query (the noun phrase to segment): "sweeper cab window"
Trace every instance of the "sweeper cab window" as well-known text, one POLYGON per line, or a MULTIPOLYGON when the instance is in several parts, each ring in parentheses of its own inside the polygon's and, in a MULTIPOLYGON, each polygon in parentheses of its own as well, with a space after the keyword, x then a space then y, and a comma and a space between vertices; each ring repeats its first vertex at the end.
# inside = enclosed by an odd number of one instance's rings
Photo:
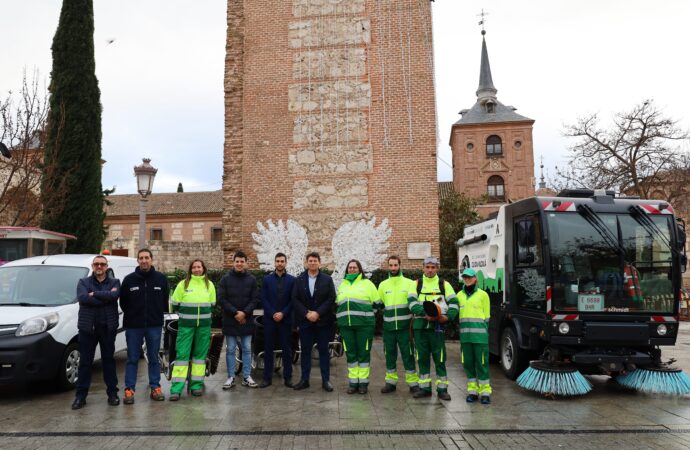
POLYGON ((670 215, 648 215, 643 221, 629 214, 597 214, 590 210, 574 213, 547 213, 551 262, 551 274, 552 298, 554 309, 566 312, 570 311, 600 313, 638 313, 642 312, 673 313, 672 250, 669 245, 672 240, 672 219, 670 215))

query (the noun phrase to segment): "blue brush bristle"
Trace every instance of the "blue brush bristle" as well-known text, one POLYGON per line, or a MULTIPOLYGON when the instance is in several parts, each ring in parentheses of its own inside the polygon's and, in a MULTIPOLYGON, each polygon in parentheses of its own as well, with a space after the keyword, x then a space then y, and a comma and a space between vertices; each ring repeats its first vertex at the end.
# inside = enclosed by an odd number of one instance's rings
POLYGON ((578 371, 566 372, 544 371, 536 369, 532 367, 528 367, 518 378, 516 382, 520 386, 526 389, 549 395, 568 396, 583 395, 591 391, 592 386, 586 378, 578 371))
POLYGON ((671 395, 684 395, 690 393, 690 376, 681 371, 668 371, 637 369, 626 374, 616 377, 616 381, 620 384, 626 387, 647 393, 671 395))

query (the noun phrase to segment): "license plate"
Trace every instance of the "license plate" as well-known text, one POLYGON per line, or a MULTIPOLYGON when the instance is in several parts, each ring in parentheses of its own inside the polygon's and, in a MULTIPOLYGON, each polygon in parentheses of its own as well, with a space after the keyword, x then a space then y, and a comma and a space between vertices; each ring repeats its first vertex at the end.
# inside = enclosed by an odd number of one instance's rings
POLYGON ((578 294, 578 311, 583 312, 599 312, 604 310, 604 295, 600 294, 578 294))

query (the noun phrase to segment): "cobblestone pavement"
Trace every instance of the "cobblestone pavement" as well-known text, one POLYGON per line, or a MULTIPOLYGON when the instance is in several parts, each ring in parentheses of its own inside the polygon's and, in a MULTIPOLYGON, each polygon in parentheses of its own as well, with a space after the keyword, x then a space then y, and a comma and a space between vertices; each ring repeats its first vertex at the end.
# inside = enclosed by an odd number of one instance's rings
MULTIPOLYGON (((184 395, 178 403, 152 401, 147 398, 145 361, 140 364, 137 396, 135 405, 108 406, 99 366, 95 369, 94 382, 85 408, 75 412, 70 409, 74 392, 55 392, 50 386, 0 387, 0 448, 230 448, 515 448, 598 448, 624 446, 628 448, 690 448, 690 396, 680 397, 653 396, 625 390, 605 376, 588 377, 595 387, 592 392, 580 398, 551 400, 523 390, 504 377, 496 365, 492 365, 493 403, 489 406, 465 404, 463 389, 466 380, 459 364, 459 343, 448 342, 450 391, 453 400, 442 403, 436 398, 413 400, 403 384, 395 393, 384 395, 378 392, 385 374, 382 345, 378 339, 372 351, 372 383, 368 395, 346 395, 346 365, 343 357, 332 362, 332 381, 337 388, 333 393, 321 390, 318 367, 312 370, 311 388, 300 392, 285 388, 278 377, 268 389, 250 389, 240 386, 226 392, 220 388, 226 377, 223 362, 218 373, 206 379, 206 395, 200 398, 184 395)), ((677 358, 679 366, 690 372, 690 324, 683 322, 678 345, 664 351, 664 358, 677 358)), ((122 383, 125 355, 118 354, 118 374, 122 383)), ((163 379, 163 387, 167 394, 170 383, 163 379)), ((300 372, 295 366, 295 380, 300 372)))

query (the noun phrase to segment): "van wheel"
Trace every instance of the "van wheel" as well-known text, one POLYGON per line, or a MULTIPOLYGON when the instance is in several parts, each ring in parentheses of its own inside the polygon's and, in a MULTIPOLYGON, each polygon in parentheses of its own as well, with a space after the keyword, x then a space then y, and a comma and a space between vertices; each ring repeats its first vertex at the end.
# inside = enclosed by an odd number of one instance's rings
POLYGON ((500 349, 499 357, 500 357, 499 363, 504 373, 509 379, 514 380, 522 373, 527 366, 528 362, 528 355, 524 350, 520 349, 515 331, 512 327, 508 327, 503 330, 501 337, 499 349, 500 349))
POLYGON ((58 373, 56 379, 56 384, 60 390, 70 390, 75 388, 78 375, 78 369, 80 357, 80 353, 76 342, 71 342, 66 348, 60 363, 58 373))

